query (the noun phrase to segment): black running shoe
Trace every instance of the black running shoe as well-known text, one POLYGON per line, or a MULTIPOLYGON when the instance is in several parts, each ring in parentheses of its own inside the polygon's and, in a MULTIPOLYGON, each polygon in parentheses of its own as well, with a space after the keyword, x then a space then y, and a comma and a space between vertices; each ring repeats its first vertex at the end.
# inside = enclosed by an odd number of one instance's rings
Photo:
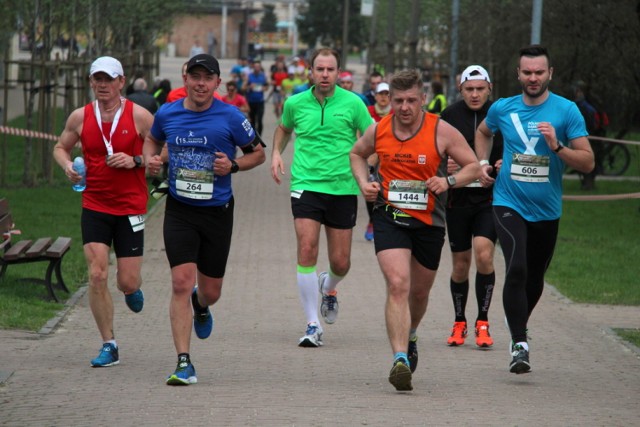
POLYGON ((409 340, 407 354, 411 372, 414 373, 417 367, 418 361, 418 355, 417 342, 418 338, 417 337, 413 340, 409 340))
POLYGON ((529 362, 529 351, 525 350, 523 346, 519 345, 515 345, 512 349, 511 356, 512 354, 512 360, 510 366, 510 373, 522 374, 527 373, 531 371, 531 366, 529 362))

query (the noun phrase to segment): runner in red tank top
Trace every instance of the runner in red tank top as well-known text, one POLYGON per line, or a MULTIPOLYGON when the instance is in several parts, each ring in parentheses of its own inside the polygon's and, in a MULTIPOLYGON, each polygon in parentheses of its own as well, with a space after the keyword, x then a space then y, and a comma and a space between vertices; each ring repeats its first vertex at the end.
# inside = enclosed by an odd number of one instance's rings
POLYGON ((117 288, 125 294, 125 302, 133 312, 139 312, 143 309, 144 298, 141 289, 141 270, 144 242, 144 216, 148 197, 142 153, 142 145, 153 121, 153 116, 144 108, 120 97, 126 82, 120 61, 111 57, 100 57, 92 63, 90 71, 90 82, 96 101, 73 111, 67 120, 65 127, 53 151, 54 157, 72 183, 81 179, 72 166, 72 153, 77 143, 82 142, 82 154, 85 161, 87 186, 82 195, 82 214, 81 223, 84 251, 89 271, 89 303, 103 342, 100 354, 90 362, 95 368, 119 364, 119 355, 113 327, 114 308, 108 287, 109 252, 113 244, 117 260, 117 288))

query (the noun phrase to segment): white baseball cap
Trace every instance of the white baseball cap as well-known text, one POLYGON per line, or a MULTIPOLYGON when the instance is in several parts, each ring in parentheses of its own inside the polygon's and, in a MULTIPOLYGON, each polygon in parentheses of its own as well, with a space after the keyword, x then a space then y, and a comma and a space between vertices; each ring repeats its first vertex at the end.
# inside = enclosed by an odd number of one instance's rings
POLYGON ((379 93, 384 91, 389 92, 390 90, 388 83, 384 82, 382 82, 378 84, 376 88, 376 93, 379 93))
POLYGON ((105 73, 114 79, 119 76, 124 76, 123 68, 120 62, 116 59, 112 57, 107 56, 103 56, 96 59, 92 64, 90 70, 90 77, 97 73, 101 72, 105 73))
POLYGON ((472 80, 483 80, 491 83, 489 75, 485 68, 479 65, 469 65, 463 72, 461 75, 460 85, 467 81, 472 80))

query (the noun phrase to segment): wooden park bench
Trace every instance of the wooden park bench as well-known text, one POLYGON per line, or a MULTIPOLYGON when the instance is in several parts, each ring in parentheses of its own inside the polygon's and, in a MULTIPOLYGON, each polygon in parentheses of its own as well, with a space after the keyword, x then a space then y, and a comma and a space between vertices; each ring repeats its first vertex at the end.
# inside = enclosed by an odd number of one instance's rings
POLYGON ((64 255, 69 251, 71 244, 71 237, 59 237, 54 240, 49 237, 40 238, 36 240, 22 240, 14 242, 12 238, 20 232, 15 230, 7 199, 0 197, 0 278, 2 278, 9 265, 45 261, 49 263, 45 276, 44 283, 49 295, 54 301, 60 302, 54 292, 54 286, 69 293, 61 274, 61 265, 64 255), (52 283, 52 276, 55 271, 56 283, 52 283))

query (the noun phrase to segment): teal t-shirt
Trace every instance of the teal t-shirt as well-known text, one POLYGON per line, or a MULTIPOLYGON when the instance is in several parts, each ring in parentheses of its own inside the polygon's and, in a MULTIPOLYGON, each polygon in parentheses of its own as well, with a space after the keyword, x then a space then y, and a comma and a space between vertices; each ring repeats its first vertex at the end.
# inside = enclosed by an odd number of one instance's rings
POLYGON ((351 172, 349 154, 357 139, 357 130, 362 134, 374 122, 365 105, 359 97, 353 93, 336 86, 334 95, 325 99, 323 106, 313 94, 315 87, 291 97, 285 102, 281 122, 284 127, 295 131, 294 154, 291 169, 291 190, 306 190, 335 195, 359 195, 359 188, 351 172))
POLYGON ((588 135, 584 120, 575 103, 551 92, 548 98, 541 105, 531 106, 524 104, 521 95, 500 99, 492 104, 487 114, 485 123, 492 132, 500 131, 503 136, 503 162, 494 186, 493 197, 493 205, 510 207, 531 222, 555 220, 561 216, 562 208, 562 177, 565 164, 549 147, 537 128, 538 122, 550 122, 554 127, 558 141, 567 146, 571 140, 588 135))

